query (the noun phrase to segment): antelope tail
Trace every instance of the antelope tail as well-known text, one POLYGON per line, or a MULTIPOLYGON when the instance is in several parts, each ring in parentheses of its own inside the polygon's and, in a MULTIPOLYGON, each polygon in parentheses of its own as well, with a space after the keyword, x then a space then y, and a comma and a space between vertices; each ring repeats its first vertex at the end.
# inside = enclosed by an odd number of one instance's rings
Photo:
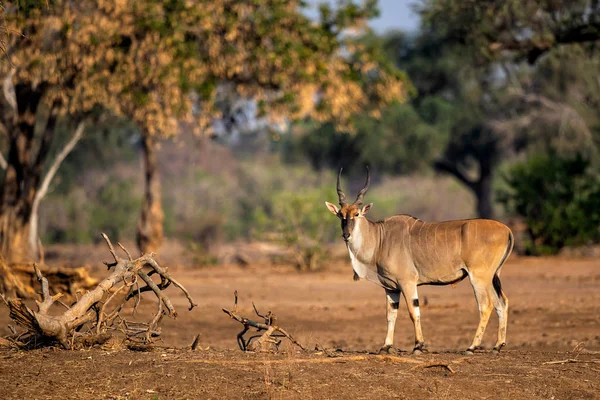
POLYGON ((502 287, 500 279, 497 272, 502 266, 512 251, 514 246, 514 237, 511 231, 509 232, 507 247, 506 251, 502 259, 499 264, 495 274, 494 274, 492 282, 494 288, 497 294, 499 299, 504 303, 504 297, 502 291, 502 287))

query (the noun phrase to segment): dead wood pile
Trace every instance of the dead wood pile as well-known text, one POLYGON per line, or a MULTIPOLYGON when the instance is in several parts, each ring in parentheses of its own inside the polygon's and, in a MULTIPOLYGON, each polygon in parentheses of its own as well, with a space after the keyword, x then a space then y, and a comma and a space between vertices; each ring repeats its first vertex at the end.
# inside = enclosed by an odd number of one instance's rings
MULTIPOLYGON (((31 299, 37 296, 35 288, 37 284, 37 278, 34 266, 34 263, 27 263, 7 264, 0 258, 0 293, 9 298, 18 297, 24 299, 31 299)), ((85 268, 54 267, 37 264, 37 267, 48 281, 51 289, 57 292, 63 293, 67 301, 75 299, 76 295, 92 288, 99 282, 88 275, 85 268)))
POLYGON ((159 265, 155 260, 152 253, 133 259, 128 251, 119 243, 120 248, 128 255, 127 259, 118 257, 112 244, 106 235, 102 233, 115 262, 105 263, 112 272, 109 276, 96 285, 94 289, 87 291, 73 304, 68 305, 59 300, 64 294, 60 292, 51 296, 49 281, 40 268, 34 266, 36 278, 41 285, 41 293, 42 301, 36 301, 38 311, 33 311, 19 298, 2 298, 10 310, 10 317, 21 327, 26 328, 24 332, 15 331, 7 339, 12 343, 21 347, 30 347, 35 345, 59 342, 64 348, 74 348, 76 338, 79 343, 91 343, 95 341, 104 341, 117 331, 124 334, 128 339, 147 342, 160 335, 160 322, 165 314, 176 319, 177 313, 169 298, 164 294, 164 290, 172 284, 184 293, 190 305, 190 310, 196 305, 187 290, 171 276, 167 269, 159 265), (152 292, 157 298, 157 310, 150 322, 138 322, 125 319, 122 311, 129 301, 134 300, 133 310, 134 314, 144 292, 152 292), (50 313, 50 309, 56 302, 66 308, 62 314, 50 313), (159 284, 150 277, 156 274, 160 279, 159 284), (115 307, 108 309, 111 302, 115 307))

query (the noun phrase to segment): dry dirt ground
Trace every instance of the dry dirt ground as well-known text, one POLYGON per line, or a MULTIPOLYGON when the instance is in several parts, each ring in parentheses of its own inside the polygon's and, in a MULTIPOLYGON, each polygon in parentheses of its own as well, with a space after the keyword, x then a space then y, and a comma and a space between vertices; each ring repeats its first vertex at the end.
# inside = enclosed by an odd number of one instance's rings
MULTIPOLYGON (((299 274, 292 267, 237 266, 217 266, 198 268, 171 266, 172 274, 189 289, 199 306, 188 313, 185 299, 176 289, 167 290, 180 314, 177 320, 165 320, 162 339, 152 351, 132 351, 115 343, 99 348, 69 351, 50 348, 26 352, 10 350, 0 351, 0 399, 94 398, 125 399, 293 398, 297 399, 366 398, 539 399, 569 399, 600 398, 600 259, 518 258, 513 256, 503 268, 502 283, 510 302, 508 345, 498 356, 484 351, 471 356, 460 354, 469 345, 478 322, 478 313, 472 290, 467 279, 454 287, 419 287, 423 330, 430 353, 418 356, 402 353, 397 357, 375 355, 385 336, 385 298, 383 290, 366 281, 354 282, 349 261, 341 260, 330 264, 324 272, 299 274), (320 351, 301 352, 283 343, 281 354, 244 353, 237 349, 236 336, 242 326, 227 317, 220 308, 231 308, 236 288, 240 297, 239 312, 248 317, 253 316, 252 301, 262 311, 270 310, 277 314, 280 325, 311 349, 317 344, 328 349, 327 353, 320 351), (200 348, 193 352, 188 347, 196 334, 200 335, 200 348), (572 351, 581 342, 586 351, 572 351), (577 362, 553 363, 568 360, 577 362)), ((405 308, 401 303, 395 337, 398 348, 410 350, 413 343, 413 328, 405 308)), ((494 314, 486 331, 485 344, 490 348, 495 340, 497 321, 494 314)), ((8 310, 0 305, 0 335, 8 334, 8 310)), ((141 317, 154 311, 155 300, 149 297, 141 309, 141 317)), ((96 268, 93 274, 101 278, 107 272, 96 268)))

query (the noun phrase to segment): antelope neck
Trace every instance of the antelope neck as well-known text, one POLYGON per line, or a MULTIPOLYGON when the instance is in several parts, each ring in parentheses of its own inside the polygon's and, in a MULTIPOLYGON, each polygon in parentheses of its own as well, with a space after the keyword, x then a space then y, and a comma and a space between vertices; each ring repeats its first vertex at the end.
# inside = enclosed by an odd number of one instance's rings
POLYGON ((351 240, 346 243, 349 250, 360 262, 367 264, 373 263, 379 246, 382 230, 381 224, 375 223, 370 221, 365 217, 361 217, 356 221, 354 229, 351 235, 351 240))

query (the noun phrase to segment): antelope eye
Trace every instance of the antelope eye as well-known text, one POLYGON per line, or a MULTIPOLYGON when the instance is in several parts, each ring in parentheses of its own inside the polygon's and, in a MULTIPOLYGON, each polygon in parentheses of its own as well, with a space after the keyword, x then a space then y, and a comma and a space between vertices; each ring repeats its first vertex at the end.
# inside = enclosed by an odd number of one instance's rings
POLYGON ((355 216, 355 217, 359 217, 360 214, 358 212, 355 216))

